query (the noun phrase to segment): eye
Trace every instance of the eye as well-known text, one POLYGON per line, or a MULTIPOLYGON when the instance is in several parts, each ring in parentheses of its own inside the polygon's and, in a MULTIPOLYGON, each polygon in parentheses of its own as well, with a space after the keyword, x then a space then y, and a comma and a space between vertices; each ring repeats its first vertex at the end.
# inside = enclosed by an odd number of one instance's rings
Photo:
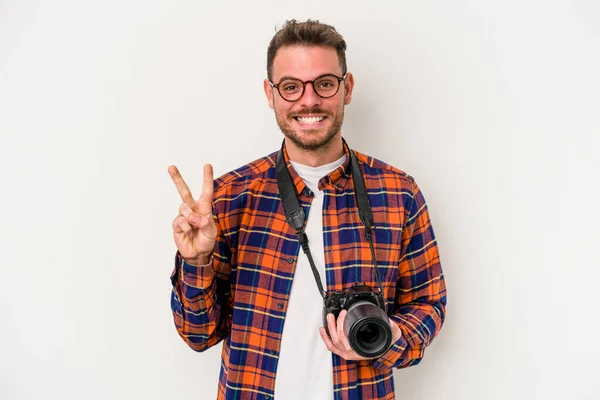
POLYGON ((289 93, 293 93, 297 92, 301 90, 301 83, 300 83, 296 81, 285 81, 281 83, 280 82, 279 88, 280 88, 282 92, 289 93))
POLYGON ((335 79, 331 77, 324 77, 316 81, 317 88, 320 90, 326 91, 335 90, 337 86, 337 80, 333 80, 335 79))

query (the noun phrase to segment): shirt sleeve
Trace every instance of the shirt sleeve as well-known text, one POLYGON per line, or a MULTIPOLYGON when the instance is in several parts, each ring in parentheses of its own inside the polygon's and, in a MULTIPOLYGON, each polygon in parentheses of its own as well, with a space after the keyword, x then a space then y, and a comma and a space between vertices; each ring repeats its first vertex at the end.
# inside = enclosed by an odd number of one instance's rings
POLYGON ((417 185, 413 182, 413 199, 405 209, 405 225, 403 229, 399 266, 399 276, 396 287, 394 311, 390 317, 400 328, 402 336, 385 354, 373 362, 374 368, 402 368, 418 364, 423 356, 425 348, 429 345, 439 332, 445 319, 446 291, 444 278, 440 262, 437 243, 424 197, 417 185))
POLYGON ((197 351, 203 351, 213 346, 229 335, 231 328, 232 308, 233 304, 229 281, 229 277, 231 270, 229 247, 221 234, 221 230, 217 224, 219 231, 215 247, 208 264, 200 266, 196 266, 186 262, 178 251, 175 257, 175 266, 171 275, 172 288, 171 297, 171 307, 175 325, 180 336, 191 348, 197 351))

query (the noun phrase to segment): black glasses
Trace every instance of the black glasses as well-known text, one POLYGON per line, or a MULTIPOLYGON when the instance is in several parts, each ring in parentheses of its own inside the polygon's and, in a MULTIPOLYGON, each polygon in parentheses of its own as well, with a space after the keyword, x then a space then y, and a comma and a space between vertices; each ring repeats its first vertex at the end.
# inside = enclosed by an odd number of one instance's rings
POLYGON ((272 83, 269 79, 269 84, 274 88, 276 88, 283 99, 289 102, 294 102, 300 99, 303 95, 307 84, 311 83, 316 94, 322 98, 330 98, 336 95, 340 87, 340 83, 346 79, 347 75, 346 73, 343 77, 339 77, 333 74, 326 74, 318 77, 313 80, 303 81, 293 78, 285 78, 277 84, 272 83))

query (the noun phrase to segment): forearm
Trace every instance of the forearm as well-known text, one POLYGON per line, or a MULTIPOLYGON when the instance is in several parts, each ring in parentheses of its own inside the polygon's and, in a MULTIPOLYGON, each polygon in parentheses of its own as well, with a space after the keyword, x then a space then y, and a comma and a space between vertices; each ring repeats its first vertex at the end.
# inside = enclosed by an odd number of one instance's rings
POLYGON ((386 354, 375 362, 376 367, 391 367, 400 368, 418 364, 423 356, 424 350, 438 334, 444 322, 446 310, 446 287, 439 256, 437 243, 423 195, 415 184, 413 188, 414 197, 412 202, 405 207, 405 225, 402 237, 402 249, 398 269, 398 279, 396 283, 396 292, 394 298, 394 308, 390 317, 399 327, 402 333, 402 338, 398 340, 386 354))
POLYGON ((390 316, 390 319, 398 325, 402 333, 402 337, 394 343, 388 352, 374 362, 375 368, 403 368, 418 364, 421 360, 424 354, 425 349, 438 334, 443 324, 445 316, 445 301, 433 301, 430 299, 425 299, 426 303, 416 302, 404 305, 398 309, 396 313, 390 316))
POLYGON ((229 312, 229 291, 224 287, 223 280, 218 278, 215 273, 215 263, 219 263, 213 256, 207 265, 197 266, 186 263, 178 253, 175 260, 176 265, 171 279, 173 286, 171 297, 171 307, 177 331, 184 341, 193 349, 197 351, 202 351, 216 344, 229 333, 231 322, 229 312))

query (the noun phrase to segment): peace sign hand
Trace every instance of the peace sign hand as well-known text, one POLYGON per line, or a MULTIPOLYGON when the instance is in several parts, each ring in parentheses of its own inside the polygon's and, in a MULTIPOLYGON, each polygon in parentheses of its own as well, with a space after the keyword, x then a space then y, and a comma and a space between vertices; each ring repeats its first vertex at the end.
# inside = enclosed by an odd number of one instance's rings
POLYGON ((212 212, 213 180, 213 170, 211 164, 205 164, 204 169, 204 179, 201 196, 195 201, 188 187, 175 165, 169 166, 168 171, 183 201, 179 209, 179 214, 173 221, 173 234, 176 245, 180 253, 187 263, 198 266, 207 264, 215 245, 217 234, 217 228, 214 222, 212 212))

